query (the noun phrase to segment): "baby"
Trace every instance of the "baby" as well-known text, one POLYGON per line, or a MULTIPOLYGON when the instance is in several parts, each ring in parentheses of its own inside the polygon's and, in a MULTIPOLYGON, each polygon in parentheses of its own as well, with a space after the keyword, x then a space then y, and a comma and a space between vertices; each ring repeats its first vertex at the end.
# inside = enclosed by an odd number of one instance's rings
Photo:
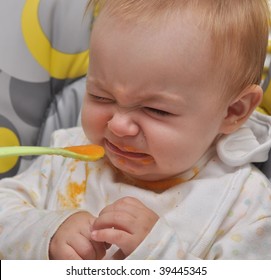
POLYGON ((90 143, 102 145, 106 152, 106 157, 98 162, 87 163, 54 156, 40 157, 25 173, 0 181, 0 251, 2 258, 11 259, 230 259, 271 259, 271 184, 251 162, 266 161, 271 144, 271 119, 253 111, 262 100, 263 91, 259 85, 267 46, 269 13, 267 0, 137 0, 106 0, 102 1, 90 1, 88 6, 99 5, 100 12, 93 26, 90 45, 91 57, 87 79, 86 92, 82 109, 82 127, 54 132, 52 146, 80 145, 90 143))

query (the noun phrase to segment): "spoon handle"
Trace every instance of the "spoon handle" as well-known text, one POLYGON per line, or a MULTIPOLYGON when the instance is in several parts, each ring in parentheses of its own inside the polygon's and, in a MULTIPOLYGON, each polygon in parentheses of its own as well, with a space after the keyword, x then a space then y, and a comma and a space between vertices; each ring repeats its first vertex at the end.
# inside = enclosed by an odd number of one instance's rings
POLYGON ((95 161, 101 158, 104 155, 98 155, 93 154, 93 155, 88 154, 88 155, 70 151, 68 149, 64 148, 39 147, 37 146, 9 146, 7 147, 0 147, 0 158, 2 157, 19 156, 42 155, 58 155, 66 157, 69 157, 86 161, 95 161))

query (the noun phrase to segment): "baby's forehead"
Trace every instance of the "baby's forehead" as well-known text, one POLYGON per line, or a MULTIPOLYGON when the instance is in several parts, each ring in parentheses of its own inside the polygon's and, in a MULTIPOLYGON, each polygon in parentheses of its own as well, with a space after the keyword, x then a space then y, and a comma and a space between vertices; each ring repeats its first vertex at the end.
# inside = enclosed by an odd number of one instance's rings
POLYGON ((185 41, 182 34, 178 33, 179 42, 166 37, 171 29, 175 32, 181 26, 185 26, 189 32, 197 34, 188 44, 187 51, 179 54, 181 56, 188 56, 187 52, 195 50, 194 60, 190 55, 191 64, 195 63, 199 65, 198 59, 205 60, 204 64, 211 67, 214 75, 212 81, 218 77, 225 87, 229 88, 231 92, 239 91, 250 85, 260 83, 263 65, 265 59, 269 25, 269 10, 265 0, 261 1, 247 0, 249 1, 223 0, 169 0, 165 1, 159 0, 138 1, 124 0, 103 0, 106 4, 102 10, 101 15, 107 15, 102 18, 103 22, 114 19, 115 22, 128 23, 131 29, 135 26, 140 26, 144 29, 154 31, 156 26, 156 33, 162 33, 164 38, 160 38, 161 42, 166 42, 168 48, 178 46, 182 46, 185 41), (200 53, 201 49, 196 54, 195 44, 203 48, 204 42, 209 42, 209 56, 205 54, 200 53), (175 25, 170 25, 173 21, 175 25))
MULTIPOLYGON (((138 50, 138 54, 141 52, 146 54, 145 61, 151 60, 152 57, 161 64, 166 63, 171 63, 173 67, 186 67, 187 73, 195 71, 190 67, 195 65, 199 68, 202 68, 202 72, 206 72, 211 68, 213 47, 210 35, 207 30, 203 32, 194 21, 193 17, 181 18, 168 18, 164 25, 160 24, 143 22, 134 26, 133 22, 120 19, 114 16, 112 20, 106 17, 105 13, 97 23, 98 29, 93 32, 93 40, 95 44, 98 42, 103 46, 97 46, 97 48, 117 48, 130 49, 132 54, 133 49, 138 50), (122 23, 118 24, 118 19, 122 23)), ((135 52, 133 60, 136 60, 138 55, 135 52)))
POLYGON ((98 51, 101 55, 105 56, 108 50, 109 57, 114 57, 115 66, 118 57, 126 64, 132 61, 135 67, 137 64, 137 59, 139 56, 138 52, 145 52, 140 63, 146 63, 146 69, 150 64, 157 65, 154 71, 162 80, 166 70, 173 75, 178 75, 184 78, 185 84, 198 83, 215 83, 216 75, 218 71, 222 70, 221 64, 219 69, 215 69, 214 62, 212 55, 211 36, 206 32, 202 32, 195 23, 193 17, 187 19, 168 19, 167 26, 163 25, 151 25, 143 22, 136 26, 132 22, 122 21, 121 26, 116 23, 119 17, 113 17, 113 21, 108 19, 106 13, 102 15, 101 20, 98 24, 99 28, 93 32, 95 39, 95 48, 92 49, 92 53, 98 51), (123 22, 129 26, 123 28, 123 22), (179 21, 183 23, 178 25, 179 21), (116 50, 113 53, 112 49, 116 50), (170 66, 170 71, 167 70, 170 66))
POLYGON ((133 17, 125 16, 120 13, 113 13, 104 9, 98 18, 95 25, 98 26, 99 31, 95 33, 99 38, 105 37, 117 30, 121 31, 121 39, 125 44, 125 39, 129 36, 137 44, 142 36, 147 43, 150 38, 149 48, 157 48, 157 45, 168 49, 169 55, 175 48, 179 50, 180 55, 185 55, 181 53, 183 45, 187 49, 184 53, 195 51, 195 57, 207 58, 206 59, 205 63, 208 63, 214 47, 213 43, 211 30, 208 26, 203 24, 198 11, 191 10, 187 9, 179 12, 171 11, 168 15, 166 12, 162 18, 155 14, 153 16, 146 11, 138 17, 135 17, 136 12, 130 14, 135 16, 133 17), (205 47, 205 54, 200 53, 205 47), (200 45, 200 49, 196 47, 200 45), (206 45, 208 45, 206 50, 206 45))

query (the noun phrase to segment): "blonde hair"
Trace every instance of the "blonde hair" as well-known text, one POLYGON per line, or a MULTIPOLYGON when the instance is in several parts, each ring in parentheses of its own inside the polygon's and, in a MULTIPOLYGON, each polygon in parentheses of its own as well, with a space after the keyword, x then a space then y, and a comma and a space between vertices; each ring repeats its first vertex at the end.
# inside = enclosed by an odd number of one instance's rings
POLYGON ((218 67, 223 71, 220 71, 220 78, 223 85, 223 92, 234 96, 247 87, 254 84, 260 84, 266 53, 268 39, 269 23, 270 18, 268 0, 165 0, 90 0, 88 3, 88 8, 98 5, 101 11, 105 9, 108 15, 121 17, 122 19, 140 21, 151 21, 155 18, 161 20, 168 15, 176 12, 180 13, 186 9, 191 9, 198 12, 198 17, 194 19, 203 27, 210 32, 213 45, 213 56, 214 66, 218 67))

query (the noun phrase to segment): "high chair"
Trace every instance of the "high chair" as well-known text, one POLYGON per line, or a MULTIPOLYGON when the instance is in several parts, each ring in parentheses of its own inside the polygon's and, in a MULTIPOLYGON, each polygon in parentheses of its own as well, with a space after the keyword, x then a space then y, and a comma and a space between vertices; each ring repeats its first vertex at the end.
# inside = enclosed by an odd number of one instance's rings
MULTIPOLYGON (((0 130, 0 146, 21 145, 25 146, 42 145, 49 145, 50 134, 56 129, 76 126, 85 87, 84 77, 87 71, 88 61, 89 32, 91 19, 89 14, 84 17, 87 0, 13 0, 13 1, 0 1, 0 130)), ((0 159, 0 178, 14 175, 18 172, 23 171, 31 162, 31 157, 13 158, 0 159)))

